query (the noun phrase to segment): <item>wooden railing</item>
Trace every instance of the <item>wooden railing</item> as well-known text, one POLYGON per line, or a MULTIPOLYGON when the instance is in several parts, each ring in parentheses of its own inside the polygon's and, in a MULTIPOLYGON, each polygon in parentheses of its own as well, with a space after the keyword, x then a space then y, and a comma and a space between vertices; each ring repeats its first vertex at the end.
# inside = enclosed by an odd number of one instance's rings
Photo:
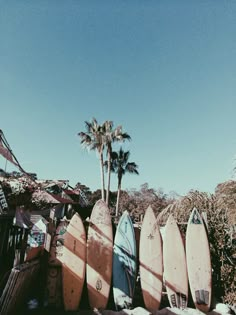
POLYGON ((13 267, 19 264, 23 263, 27 244, 27 240, 29 232, 28 229, 21 228, 13 225, 13 217, 6 215, 0 215, 0 296, 7 281, 10 272, 13 267))

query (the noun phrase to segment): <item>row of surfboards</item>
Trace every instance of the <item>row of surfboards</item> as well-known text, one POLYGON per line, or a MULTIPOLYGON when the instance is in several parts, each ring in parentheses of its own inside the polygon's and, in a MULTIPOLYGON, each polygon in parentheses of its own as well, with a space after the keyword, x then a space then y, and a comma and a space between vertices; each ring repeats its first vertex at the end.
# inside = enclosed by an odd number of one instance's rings
POLYGON ((106 309, 112 287, 114 302, 117 310, 131 308, 133 300, 139 264, 140 280, 144 302, 148 311, 157 310, 160 306, 164 283, 171 307, 187 308, 188 303, 188 289, 189 285, 195 307, 206 313, 209 309, 211 302, 211 264, 209 246, 206 230, 202 218, 197 209, 193 209, 189 218, 186 234, 186 243, 184 242, 177 224, 172 215, 170 215, 166 225, 163 240, 152 208, 148 207, 145 213, 141 228, 139 244, 139 261, 137 261, 137 253, 136 242, 133 224, 128 212, 124 212, 118 223, 114 239, 111 219, 109 209, 103 201, 98 200, 91 213, 87 235, 82 221, 79 215, 75 214, 66 228, 64 223, 59 227, 51 247, 49 262, 51 266, 61 264, 62 272, 62 292, 65 311, 76 311, 79 307, 85 280, 86 282, 89 302, 91 309, 106 309))

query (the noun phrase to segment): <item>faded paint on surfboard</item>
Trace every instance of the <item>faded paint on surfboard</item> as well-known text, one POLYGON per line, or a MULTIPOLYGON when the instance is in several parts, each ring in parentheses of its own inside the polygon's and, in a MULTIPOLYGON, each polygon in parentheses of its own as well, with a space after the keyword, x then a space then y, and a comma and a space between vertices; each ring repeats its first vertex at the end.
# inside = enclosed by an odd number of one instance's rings
POLYGON ((62 262, 63 250, 64 240, 65 232, 66 232, 69 221, 65 220, 64 220, 60 222, 56 230, 56 232, 53 238, 51 245, 49 254, 49 258, 48 262, 50 266, 61 266, 62 262))
POLYGON ((67 230, 64 236, 64 243, 62 261, 62 275, 64 307, 66 311, 73 311, 77 310, 79 306, 85 278, 86 252, 86 235, 83 223, 78 213, 76 213, 72 218, 67 228, 67 230))
POLYGON ((89 302, 91 309, 105 309, 107 305, 109 297, 111 284, 112 274, 113 236, 111 217, 109 209, 104 201, 98 200, 94 206, 90 217, 90 221, 88 230, 87 245, 87 262, 86 266, 87 286, 89 302))
POLYGON ((187 307, 188 299, 188 280, 186 258, 185 250, 183 240, 178 226, 172 214, 170 214, 165 227, 163 246, 164 272, 165 284, 169 302, 172 307, 182 308, 183 309, 187 307))
POLYGON ((211 261, 209 245, 208 238, 206 230, 204 223, 200 214, 196 208, 194 208, 191 213, 189 219, 187 227, 186 236, 186 251, 187 265, 189 281, 190 288, 193 300, 196 308, 203 312, 208 312, 210 308, 211 303, 212 287, 212 276, 211 261))
POLYGON ((142 290, 143 298, 146 308, 150 311, 159 309, 160 304, 162 295, 163 271, 163 262, 162 245, 162 241, 159 226, 156 221, 156 218, 153 209, 149 206, 146 211, 144 217, 142 224, 140 236, 139 252, 140 272, 140 281, 142 290))
POLYGON ((57 228, 53 237, 52 242, 50 248, 48 264, 47 287, 47 302, 50 307, 61 308, 63 304, 62 287, 62 261, 63 255, 64 237, 69 221, 64 220, 59 223, 57 228))
POLYGON ((118 223, 114 241, 113 260, 113 293, 115 305, 117 310, 128 308, 132 307, 136 278, 136 243, 134 229, 133 224, 129 215, 128 211, 125 210, 118 223))

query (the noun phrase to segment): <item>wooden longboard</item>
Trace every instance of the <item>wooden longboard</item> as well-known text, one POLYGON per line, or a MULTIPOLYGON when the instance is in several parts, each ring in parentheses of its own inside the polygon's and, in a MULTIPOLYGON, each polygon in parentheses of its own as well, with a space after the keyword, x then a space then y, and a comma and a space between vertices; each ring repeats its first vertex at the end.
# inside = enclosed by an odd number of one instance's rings
POLYGON ((62 263, 62 283, 63 291, 64 307, 66 311, 74 311, 78 309, 80 301, 84 283, 85 277, 86 253, 86 234, 83 223, 79 215, 76 213, 72 218, 67 228, 67 230, 64 236, 64 242, 62 263))
POLYGON ((63 296, 62 298, 62 263, 63 255, 64 239, 65 233, 69 222, 63 219, 59 224, 53 237, 50 249, 49 256, 48 265, 47 288, 47 300, 50 307, 60 308, 62 305, 63 296))
POLYGON ((37 247, 32 247, 28 249, 27 250, 25 261, 25 262, 30 261, 36 258, 39 258, 43 253, 44 247, 45 246, 41 245, 37 247))
POLYGON ((211 303, 212 285, 212 279, 211 262, 209 244, 206 230, 201 216, 196 208, 194 208, 191 213, 189 219, 187 227, 186 236, 186 251, 187 265, 190 288, 193 300, 196 308, 203 312, 208 312, 210 308, 211 303))
POLYGON ((184 244, 179 228, 173 216, 171 214, 167 221, 165 228, 163 244, 164 271, 165 284, 169 302, 172 307, 177 307, 183 309, 187 307, 188 299, 188 280, 186 258, 184 244))
POLYGON ((104 309, 106 308, 108 301, 110 290, 112 274, 112 262, 113 240, 112 224, 109 209, 104 201, 98 200, 94 206, 91 214, 87 240, 87 262, 86 266, 87 286, 89 302, 91 308, 104 309))
POLYGON ((163 266, 162 241, 160 232, 159 227, 156 222, 156 218, 152 208, 149 206, 146 211, 144 217, 142 224, 140 236, 139 252, 140 272, 140 279, 143 297, 146 308, 150 311, 159 309, 160 304, 162 295, 163 266))
POLYGON ((61 266, 62 262, 63 250, 64 240, 65 232, 66 232, 69 221, 64 220, 60 222, 56 230, 56 232, 52 240, 52 241, 49 254, 49 258, 48 262, 50 266, 61 266))
POLYGON ((113 293, 115 305, 117 310, 128 308, 132 307, 133 298, 134 294, 136 278, 136 244, 134 230, 133 225, 128 212, 125 210, 122 216, 119 221, 116 232, 114 241, 113 260, 113 293))

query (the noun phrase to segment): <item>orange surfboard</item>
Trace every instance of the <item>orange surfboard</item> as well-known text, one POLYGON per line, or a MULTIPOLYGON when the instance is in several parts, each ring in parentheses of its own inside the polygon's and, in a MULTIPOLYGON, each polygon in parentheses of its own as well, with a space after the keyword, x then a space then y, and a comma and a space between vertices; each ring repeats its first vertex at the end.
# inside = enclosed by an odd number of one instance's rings
POLYGON ((79 215, 76 213, 72 218, 68 226, 64 236, 64 243, 62 261, 62 283, 63 291, 64 307, 66 311, 74 311, 78 309, 80 301, 84 283, 85 277, 86 253, 86 234, 83 223, 79 215))
POLYGON ((187 265, 189 280, 190 288, 193 300, 196 308, 203 312, 208 312, 210 308, 211 303, 212 285, 212 277, 211 262, 209 244, 206 230, 201 216, 195 207, 192 211, 188 222, 186 234, 186 251, 187 265))
POLYGON ((104 309, 106 308, 108 301, 111 283, 112 271, 113 240, 112 224, 109 210, 105 202, 99 199, 94 206, 91 214, 87 240, 87 260, 86 269, 88 297, 91 308, 104 309))
POLYGON ((187 271, 186 258, 183 240, 178 226, 173 216, 170 214, 165 227, 163 245, 164 272, 165 284, 169 302, 171 307, 186 308, 188 300, 188 278, 187 271))
POLYGON ((144 217, 142 224, 140 236, 139 258, 140 266, 140 279, 143 297, 146 308, 150 311, 157 310, 160 305, 162 294, 163 267, 162 242, 160 231, 159 227, 156 222, 156 218, 152 208, 149 206, 146 211, 144 217))

